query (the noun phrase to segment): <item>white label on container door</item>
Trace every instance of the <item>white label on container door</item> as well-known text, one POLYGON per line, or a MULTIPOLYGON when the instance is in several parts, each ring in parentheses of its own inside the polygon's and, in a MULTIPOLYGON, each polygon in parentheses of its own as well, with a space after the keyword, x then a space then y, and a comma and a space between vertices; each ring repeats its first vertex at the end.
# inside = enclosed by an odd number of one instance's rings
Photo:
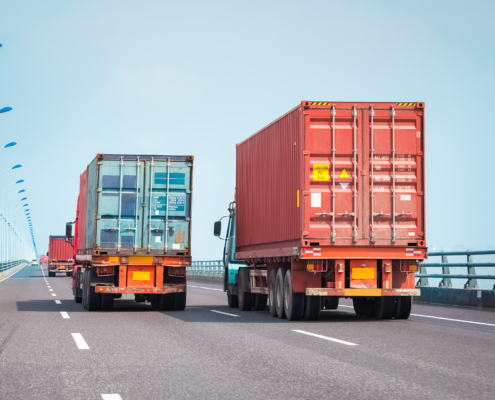
POLYGON ((411 201, 411 195, 401 195, 400 198, 401 201, 411 201))
POLYGON ((415 236, 415 232, 409 232, 408 235, 411 236, 415 236))
POLYGON ((174 244, 176 243, 172 244, 172 249, 179 249, 181 248, 180 244, 174 244))
POLYGON ((162 242, 161 237, 159 236, 155 236, 155 242, 162 242))
POLYGON ((311 207, 314 208, 320 208, 321 206, 321 193, 311 193, 311 207))
POLYGON ((159 215, 159 210, 155 210, 155 215, 159 215))

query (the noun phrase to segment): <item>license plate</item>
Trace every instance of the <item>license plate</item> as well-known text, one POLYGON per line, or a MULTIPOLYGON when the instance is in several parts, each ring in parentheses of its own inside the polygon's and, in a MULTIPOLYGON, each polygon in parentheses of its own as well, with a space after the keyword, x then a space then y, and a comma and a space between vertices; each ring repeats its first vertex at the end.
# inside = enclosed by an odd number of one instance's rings
POLYGON ((137 281, 146 281, 150 280, 150 272, 136 271, 134 271, 132 276, 132 280, 137 281))
POLYGON ((59 266, 59 269, 66 269, 66 266, 59 266))

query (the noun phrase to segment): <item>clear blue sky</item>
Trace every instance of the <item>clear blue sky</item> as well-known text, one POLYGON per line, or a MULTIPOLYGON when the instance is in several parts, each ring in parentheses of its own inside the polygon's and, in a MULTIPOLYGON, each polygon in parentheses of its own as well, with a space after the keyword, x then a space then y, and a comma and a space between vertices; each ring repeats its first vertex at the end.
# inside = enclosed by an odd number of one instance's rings
POLYGON ((22 163, 22 169, 0 176, 0 189, 17 179, 25 179, 39 252, 46 253, 49 234, 63 234, 65 222, 74 220, 80 174, 97 153, 190 154, 195 156, 193 223, 193 256, 196 260, 221 258, 222 242, 212 236, 213 222, 224 214, 235 193, 235 144, 304 100, 349 101, 424 101, 426 105, 427 179, 427 240, 431 248, 495 248, 495 200, 493 154, 495 149, 494 114, 495 33, 493 19, 495 2, 463 1, 216 1, 107 1, 34 0, 30 1, 3 1, 0 10, 0 55, 0 107, 11 106, 15 110, 0 116, 0 134, 3 142, 17 141, 17 147, 1 151, 0 168, 22 163))

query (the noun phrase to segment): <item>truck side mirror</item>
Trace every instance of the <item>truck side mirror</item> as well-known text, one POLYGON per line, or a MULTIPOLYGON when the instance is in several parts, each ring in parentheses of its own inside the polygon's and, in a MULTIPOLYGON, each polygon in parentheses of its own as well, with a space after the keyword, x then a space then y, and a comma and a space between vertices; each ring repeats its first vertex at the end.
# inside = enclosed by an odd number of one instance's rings
POLYGON ((214 224, 214 236, 220 237, 221 233, 221 221, 216 221, 214 224))
POLYGON ((72 237, 72 223, 67 223, 66 226, 66 237, 67 239, 71 239, 72 237))

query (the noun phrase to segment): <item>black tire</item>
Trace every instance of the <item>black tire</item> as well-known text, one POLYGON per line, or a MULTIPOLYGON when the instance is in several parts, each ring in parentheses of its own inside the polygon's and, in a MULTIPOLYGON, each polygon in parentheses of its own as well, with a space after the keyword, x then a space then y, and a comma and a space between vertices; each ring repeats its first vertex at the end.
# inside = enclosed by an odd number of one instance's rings
POLYGON ((100 294, 101 298, 101 310, 104 311, 109 311, 113 310, 114 298, 114 297, 113 293, 103 293, 105 294, 100 294))
POLYGON ((87 310, 90 311, 97 311, 100 307, 100 294, 95 292, 95 287, 91 285, 91 271, 90 269, 86 269, 85 273, 87 276, 86 282, 85 282, 87 286, 86 293, 87 291, 87 310))
POLYGON ((276 274, 275 270, 271 270, 268 283, 269 289, 269 310, 272 317, 277 317, 276 304, 276 274))
POLYGON ((158 308, 162 311, 169 311, 173 309, 174 307, 174 298, 175 294, 171 293, 166 294, 158 295, 158 308))
POLYGON ((394 315, 396 319, 408 319, 410 315, 412 306, 412 296, 398 296, 397 299, 396 307, 395 311, 395 315, 394 315))
POLYGON ((253 307, 254 301, 254 297, 253 293, 244 291, 243 287, 245 272, 239 269, 238 276, 238 297, 239 309, 242 311, 251 311, 253 307))
POLYGON ((82 296, 78 296, 78 292, 80 287, 80 282, 81 276, 80 269, 78 269, 76 273, 75 280, 74 295, 74 299, 75 303, 81 303, 82 301, 82 296))
POLYGON ((355 312, 358 317, 364 317, 366 314, 366 307, 367 305, 366 300, 360 297, 356 297, 354 298, 353 299, 353 304, 355 312))
POLYGON ((186 307, 186 292, 178 292, 180 293, 175 293, 174 298, 174 305, 173 309, 177 311, 181 311, 185 309, 186 307))
POLYGON ((373 299, 369 299, 365 300, 364 311, 365 309, 365 317, 369 318, 373 318, 377 316, 376 313, 375 308, 375 304, 373 299))
POLYGON ((286 317, 284 306, 284 285, 285 277, 287 270, 284 268, 279 268, 276 276, 275 285, 275 305, 278 318, 285 319, 286 317))
POLYGON ((147 301, 146 300, 146 296, 143 294, 135 294, 135 301, 139 303, 147 301))
POLYGON ((87 276, 85 272, 81 272, 80 275, 80 279, 82 282, 82 304, 84 309, 87 309, 87 298, 86 287, 87 289, 86 280, 86 276, 87 276))
POLYGON ((71 277, 72 275, 72 271, 68 272, 70 271, 66 272, 66 276, 71 277))
POLYGON ((227 290, 227 296, 228 304, 230 308, 238 308, 239 306, 238 300, 238 296, 232 294, 231 295, 229 290, 227 290))
POLYGON ((324 300, 325 309, 330 310, 335 310, 338 308, 339 302, 339 297, 333 296, 329 296, 324 300))
POLYGON ((374 305, 376 314, 379 319, 389 319, 393 317, 395 313, 396 303, 396 298, 391 296, 385 297, 378 297, 374 299, 374 305))
POLYGON ((321 310, 321 300, 320 296, 305 296, 304 318, 307 320, 317 320, 319 317, 321 310))
POLYGON ((55 274, 55 272, 50 272, 49 270, 48 275, 50 277, 55 277, 56 272, 55 274))
POLYGON ((159 298, 158 295, 154 294, 152 295, 151 296, 151 300, 150 302, 153 309, 157 309, 159 308, 158 301, 159 298))
POLYGON ((266 310, 267 305, 268 301, 268 295, 259 293, 254 294, 254 304, 253 306, 255 311, 262 311, 266 310))
POLYGON ((285 275, 284 282, 284 311, 288 320, 292 321, 296 321, 301 319, 303 315, 304 309, 304 293, 297 293, 293 292, 291 276, 291 272, 292 271, 288 270, 285 275))

